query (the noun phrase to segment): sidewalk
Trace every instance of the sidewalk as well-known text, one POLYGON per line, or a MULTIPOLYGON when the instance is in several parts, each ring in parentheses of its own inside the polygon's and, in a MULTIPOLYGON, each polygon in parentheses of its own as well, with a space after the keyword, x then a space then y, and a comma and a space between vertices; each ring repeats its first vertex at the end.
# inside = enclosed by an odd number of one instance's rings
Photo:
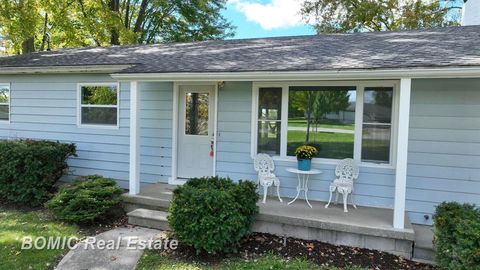
POLYGON ((132 270, 136 268, 137 263, 144 251, 143 249, 127 249, 128 239, 135 239, 140 241, 144 240, 155 239, 157 235, 161 235, 162 231, 158 230, 136 227, 131 228, 124 227, 118 228, 100 234, 94 237, 98 240, 114 241, 116 246, 119 239, 119 249, 95 248, 95 245, 88 244, 84 241, 78 243, 75 249, 70 250, 67 254, 61 261, 55 269, 60 270, 115 270, 132 270))

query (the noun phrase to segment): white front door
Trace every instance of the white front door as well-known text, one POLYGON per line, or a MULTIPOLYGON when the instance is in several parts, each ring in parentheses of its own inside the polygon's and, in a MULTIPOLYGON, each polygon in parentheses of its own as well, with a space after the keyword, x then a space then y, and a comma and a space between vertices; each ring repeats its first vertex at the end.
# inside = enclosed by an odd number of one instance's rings
POLYGON ((178 136, 177 147, 177 178, 187 178, 209 176, 213 176, 214 135, 215 89, 213 85, 181 85, 179 89, 178 136))

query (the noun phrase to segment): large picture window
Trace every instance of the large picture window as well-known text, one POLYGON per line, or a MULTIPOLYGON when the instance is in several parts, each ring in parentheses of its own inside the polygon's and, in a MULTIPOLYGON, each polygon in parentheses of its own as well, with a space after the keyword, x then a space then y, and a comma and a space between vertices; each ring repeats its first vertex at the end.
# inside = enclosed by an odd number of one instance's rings
POLYGON ((118 126, 118 88, 117 84, 88 84, 88 85, 79 85, 80 97, 80 125, 86 125, 118 126))
POLYGON ((291 86, 289 90, 288 132, 287 155, 294 156, 295 149, 300 145, 307 144, 315 146, 319 151, 317 157, 322 158, 330 158, 334 159, 353 158, 354 145, 354 141, 356 94, 356 86, 322 86, 318 87, 310 86, 291 86))
POLYGON ((256 145, 255 149, 257 153, 266 153, 271 155, 294 160, 295 150, 298 146, 306 144, 315 146, 320 151, 315 158, 330 159, 338 159, 351 158, 365 163, 392 164, 391 158, 395 83, 396 82, 345 82, 309 84, 284 83, 274 87, 267 84, 255 88, 257 92, 256 145))
POLYGON ((9 121, 10 113, 10 85, 8 84, 0 84, 0 121, 9 121))

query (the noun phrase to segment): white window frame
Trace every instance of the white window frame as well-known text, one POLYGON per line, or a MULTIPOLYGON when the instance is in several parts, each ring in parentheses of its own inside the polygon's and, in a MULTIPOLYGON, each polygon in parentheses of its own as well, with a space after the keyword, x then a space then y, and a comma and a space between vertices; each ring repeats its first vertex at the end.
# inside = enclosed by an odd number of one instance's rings
POLYGON ((113 129, 119 129, 120 119, 120 86, 119 82, 89 82, 87 83, 78 83, 77 86, 77 126, 84 128, 92 128, 113 129), (82 104, 82 86, 115 86, 117 90, 117 103, 114 105, 90 105, 82 104), (82 108, 86 107, 95 108, 93 107, 102 108, 116 108, 117 112, 117 118, 116 125, 98 124, 82 124, 82 108))
MULTIPOLYGON (((395 151, 397 142, 396 136, 397 132, 399 80, 366 80, 364 81, 299 81, 277 82, 253 82, 252 87, 252 96, 251 155, 252 159, 257 153, 258 139, 258 115, 259 93, 259 88, 282 88, 281 136, 280 155, 272 157, 275 160, 289 162, 296 162, 296 158, 292 156, 287 156, 288 118, 289 86, 356 86, 356 99, 354 145, 354 151, 353 158, 363 167, 386 168, 391 169, 395 168, 396 160, 396 155, 395 151), (378 163, 361 161, 362 138, 363 118, 363 109, 364 89, 367 87, 392 87, 393 91, 392 110, 390 152, 389 163, 378 163)), ((315 164, 338 164, 338 159, 319 158, 315 158, 311 160, 315 164)))
POLYGON ((0 105, 8 105, 9 110, 8 111, 8 120, 1 120, 0 118, 0 123, 9 124, 11 121, 11 87, 11 83, 4 83, 0 82, 0 86, 7 86, 9 90, 9 96, 8 103, 1 103, 0 101, 0 105))

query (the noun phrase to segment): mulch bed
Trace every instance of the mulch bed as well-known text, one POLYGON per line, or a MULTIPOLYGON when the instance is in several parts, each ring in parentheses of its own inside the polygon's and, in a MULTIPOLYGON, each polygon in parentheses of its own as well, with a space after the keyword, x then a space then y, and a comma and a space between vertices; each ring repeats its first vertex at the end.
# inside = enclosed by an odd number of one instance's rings
POLYGON ((253 259, 268 254, 273 254, 284 258, 288 260, 298 258, 306 258, 310 261, 321 266, 333 266, 340 267, 351 266, 364 267, 370 269, 381 270, 386 269, 390 270, 399 269, 418 269, 423 270, 438 269, 433 266, 412 261, 390 254, 373 250, 343 246, 337 246, 317 241, 310 241, 291 238, 285 238, 269 234, 257 233, 253 233, 243 239, 238 253, 230 254, 199 254, 198 256, 193 248, 179 244, 177 250, 165 250, 161 251, 161 256, 169 255, 177 259, 188 261, 195 261, 212 265, 216 265, 226 259, 253 259))

